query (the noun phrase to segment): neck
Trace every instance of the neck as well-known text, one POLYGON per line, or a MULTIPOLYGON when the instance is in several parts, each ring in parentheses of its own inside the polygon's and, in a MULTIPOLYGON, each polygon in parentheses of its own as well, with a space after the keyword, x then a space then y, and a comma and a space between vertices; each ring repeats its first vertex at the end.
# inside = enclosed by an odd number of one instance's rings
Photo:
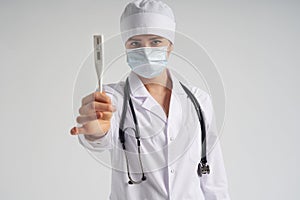
POLYGON ((167 71, 167 69, 163 69, 165 70, 158 76, 150 79, 141 77, 139 77, 140 79, 143 83, 147 90, 151 93, 160 93, 172 90, 172 82, 170 76, 167 71))

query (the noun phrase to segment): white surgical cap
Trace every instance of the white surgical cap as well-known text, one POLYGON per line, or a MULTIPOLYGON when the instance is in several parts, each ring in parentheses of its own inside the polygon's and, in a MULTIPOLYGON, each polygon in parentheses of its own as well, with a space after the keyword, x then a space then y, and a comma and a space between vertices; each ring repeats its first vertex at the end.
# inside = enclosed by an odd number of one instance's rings
POLYGON ((136 35, 147 34, 153 34, 158 35, 165 38, 169 40, 174 44, 175 34, 175 18, 171 8, 160 0, 135 0, 128 4, 125 8, 122 14, 120 21, 120 27, 122 39, 124 43, 131 37, 136 35))

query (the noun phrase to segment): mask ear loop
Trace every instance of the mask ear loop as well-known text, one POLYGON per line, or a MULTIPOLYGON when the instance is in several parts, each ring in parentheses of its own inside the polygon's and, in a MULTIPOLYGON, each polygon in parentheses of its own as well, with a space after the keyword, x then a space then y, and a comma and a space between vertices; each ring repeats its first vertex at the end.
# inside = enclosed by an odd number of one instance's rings
POLYGON ((140 150, 140 135, 138 123, 135 112, 133 106, 132 101, 129 95, 129 92, 130 90, 128 78, 127 77, 126 82, 124 89, 124 95, 123 110, 121 119, 120 123, 119 134, 120 141, 122 144, 123 149, 126 161, 127 172, 128 176, 129 179, 128 184, 138 184, 146 180, 146 176, 144 175, 144 171, 141 159, 140 150), (130 174, 129 162, 126 150, 125 143, 125 129, 123 132, 124 123, 126 115, 127 109, 127 103, 129 98, 129 103, 133 117, 133 118, 135 125, 135 135, 137 142, 138 153, 140 166, 142 174, 142 176, 141 180, 137 181, 133 180, 130 174))

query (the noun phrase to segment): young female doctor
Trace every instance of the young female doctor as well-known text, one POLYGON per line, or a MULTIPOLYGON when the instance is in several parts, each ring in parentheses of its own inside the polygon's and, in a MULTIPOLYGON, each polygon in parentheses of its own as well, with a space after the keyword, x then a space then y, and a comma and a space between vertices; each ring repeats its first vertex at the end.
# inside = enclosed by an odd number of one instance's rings
POLYGON ((221 151, 217 136, 212 103, 209 95, 201 89, 181 83, 167 66, 167 61, 174 46, 175 30, 175 20, 172 10, 165 4, 158 0, 135 0, 127 5, 121 17, 121 35, 125 45, 128 64, 132 70, 126 80, 115 84, 104 85, 104 92, 94 92, 82 99, 82 105, 79 110, 80 115, 76 120, 83 126, 71 128, 71 134, 79 136, 80 143, 91 151, 110 151, 112 170, 112 182, 110 199, 115 200, 123 199, 134 200, 161 200, 165 199, 180 200, 190 199, 195 200, 229 200, 226 175, 221 151), (203 133, 205 134, 207 140, 203 140, 203 133), (207 155, 203 154, 208 148, 207 155))

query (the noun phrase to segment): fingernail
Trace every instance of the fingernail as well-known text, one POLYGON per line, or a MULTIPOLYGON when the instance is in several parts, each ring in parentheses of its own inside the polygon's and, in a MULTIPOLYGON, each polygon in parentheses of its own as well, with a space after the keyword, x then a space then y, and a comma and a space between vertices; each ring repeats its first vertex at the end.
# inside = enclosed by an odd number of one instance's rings
POLYGON ((77 129, 78 128, 74 127, 71 129, 71 133, 72 135, 76 135, 77 131, 77 129))
POLYGON ((98 119, 102 117, 102 113, 101 112, 97 112, 96 115, 97 120, 98 119))

